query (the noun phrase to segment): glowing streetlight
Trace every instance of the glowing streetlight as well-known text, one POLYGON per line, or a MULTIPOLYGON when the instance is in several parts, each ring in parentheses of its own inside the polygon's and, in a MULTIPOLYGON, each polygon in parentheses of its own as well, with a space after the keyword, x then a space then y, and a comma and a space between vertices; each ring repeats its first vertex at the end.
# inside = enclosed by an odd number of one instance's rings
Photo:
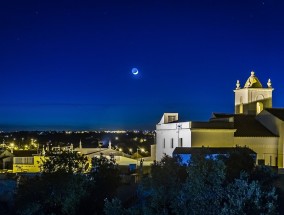
POLYGON ((10 143, 11 153, 13 153, 13 150, 15 145, 12 141, 12 143, 10 143))
POLYGON ((143 148, 141 148, 137 146, 137 153, 136 151, 137 155, 136 153, 137 157, 137 168, 138 166, 138 151, 143 152, 141 153, 145 152, 145 149, 143 148))

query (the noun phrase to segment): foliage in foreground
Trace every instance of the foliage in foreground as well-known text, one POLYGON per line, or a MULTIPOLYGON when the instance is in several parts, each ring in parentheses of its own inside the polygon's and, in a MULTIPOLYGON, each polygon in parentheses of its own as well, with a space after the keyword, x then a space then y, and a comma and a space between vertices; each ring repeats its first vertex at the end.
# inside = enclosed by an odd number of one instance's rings
POLYGON ((15 197, 15 205, 17 209, 17 213, 23 215, 45 215, 49 214, 60 215, 93 214, 101 214, 103 209, 104 198, 112 198, 119 183, 119 171, 113 158, 109 160, 102 156, 98 158, 93 159, 92 163, 93 169, 89 174, 83 174, 86 159, 80 155, 68 152, 60 154, 44 161, 42 166, 43 168, 41 175, 31 178, 23 178, 20 183, 15 197))
POLYGON ((222 159, 218 159, 208 158, 208 156, 202 154, 193 156, 190 163, 185 167, 180 166, 179 162, 179 158, 164 157, 160 162, 156 162, 152 167, 151 177, 146 177, 140 187, 140 203, 129 209, 124 209, 118 199, 114 199, 110 201, 106 201, 104 210, 106 215, 117 214, 115 211, 125 215, 132 214, 158 214, 162 215, 173 214, 193 214, 197 215, 212 214, 230 215, 237 214, 277 214, 277 196, 274 188, 267 186, 262 186, 264 182, 253 180, 249 177, 252 172, 246 173, 240 166, 239 173, 235 171, 229 175, 225 164, 222 159), (181 173, 183 168, 186 170, 186 177, 181 173), (232 179, 232 175, 239 176, 232 179))

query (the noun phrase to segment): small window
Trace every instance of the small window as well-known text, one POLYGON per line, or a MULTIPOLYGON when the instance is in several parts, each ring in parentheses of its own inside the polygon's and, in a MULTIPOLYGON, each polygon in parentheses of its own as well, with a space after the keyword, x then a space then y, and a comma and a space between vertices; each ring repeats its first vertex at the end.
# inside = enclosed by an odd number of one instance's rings
POLYGON ((165 149, 165 137, 163 140, 163 146, 165 149))
POLYGON ((241 102, 240 107, 239 113, 242 114, 243 114, 243 102, 242 104, 241 102))
POLYGON ((256 107, 257 111, 256 111, 258 115, 263 109, 263 103, 261 102, 257 102, 256 107))
POLYGON ((168 116, 168 122, 172 122, 176 121, 176 117, 174 116, 168 116))
POLYGON ((179 147, 183 147, 183 138, 179 138, 179 147))
POLYGON ((243 114, 243 99, 241 95, 240 100, 239 113, 242 114, 243 114))
POLYGON ((171 148, 174 148, 174 140, 175 139, 171 138, 171 148))
POLYGON ((32 157, 15 157, 14 160, 14 164, 34 164, 34 158, 32 157))

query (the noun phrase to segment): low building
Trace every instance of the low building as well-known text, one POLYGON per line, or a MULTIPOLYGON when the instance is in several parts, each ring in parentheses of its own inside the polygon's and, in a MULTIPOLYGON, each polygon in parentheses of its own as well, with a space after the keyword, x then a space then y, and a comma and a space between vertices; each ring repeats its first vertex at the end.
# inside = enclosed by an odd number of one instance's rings
POLYGON ((40 172, 40 166, 42 163, 43 158, 44 160, 44 156, 38 154, 37 151, 23 150, 13 151, 14 156, 13 159, 13 173, 36 173, 40 172))
POLYGON ((2 150, 4 151, 0 152, 0 169, 7 170, 11 170, 13 167, 13 159, 14 155, 8 150, 2 150))
POLYGON ((149 166, 153 161, 152 159, 139 157, 137 158, 133 158, 129 155, 118 150, 112 149, 111 142, 110 140, 109 143, 108 148, 84 148, 82 145, 81 141, 80 140, 79 147, 73 150, 84 155, 88 157, 89 161, 90 160, 94 157, 98 157, 102 155, 109 159, 112 157, 115 159, 117 164, 121 166, 127 166, 140 163, 141 159, 143 159, 143 165, 145 166, 149 166))

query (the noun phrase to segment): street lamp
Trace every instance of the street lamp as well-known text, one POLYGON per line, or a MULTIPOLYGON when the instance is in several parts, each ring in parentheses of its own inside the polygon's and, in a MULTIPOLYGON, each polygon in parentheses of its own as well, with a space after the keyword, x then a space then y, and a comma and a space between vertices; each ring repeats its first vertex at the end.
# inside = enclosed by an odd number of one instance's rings
POLYGON ((138 151, 143 152, 145 152, 144 148, 141 148, 137 146, 137 150, 136 154, 137 158, 137 168, 138 166, 138 151))
POLYGON ((13 142, 11 143, 10 144, 11 153, 13 153, 13 150, 15 146, 15 144, 13 142))

